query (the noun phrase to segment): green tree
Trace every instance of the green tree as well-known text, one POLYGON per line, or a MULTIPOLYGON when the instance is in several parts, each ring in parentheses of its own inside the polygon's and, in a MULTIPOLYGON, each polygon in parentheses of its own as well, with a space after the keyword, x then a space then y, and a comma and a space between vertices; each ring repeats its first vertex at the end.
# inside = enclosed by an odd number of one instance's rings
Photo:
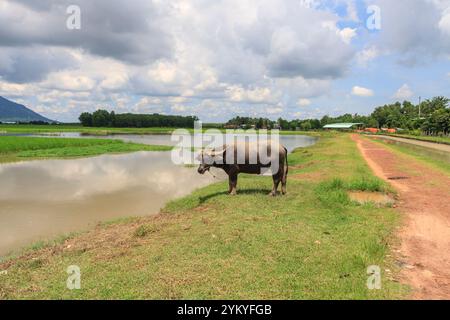
POLYGON ((98 110, 93 113, 92 118, 93 126, 98 127, 106 127, 110 125, 110 114, 108 111, 104 110, 98 110))
POLYGON ((83 112, 79 117, 79 120, 82 125, 86 127, 91 127, 93 124, 92 114, 87 112, 83 112))
POLYGON ((307 131, 311 130, 312 126, 310 121, 308 120, 303 122, 302 122, 300 126, 300 127, 303 131, 307 131))

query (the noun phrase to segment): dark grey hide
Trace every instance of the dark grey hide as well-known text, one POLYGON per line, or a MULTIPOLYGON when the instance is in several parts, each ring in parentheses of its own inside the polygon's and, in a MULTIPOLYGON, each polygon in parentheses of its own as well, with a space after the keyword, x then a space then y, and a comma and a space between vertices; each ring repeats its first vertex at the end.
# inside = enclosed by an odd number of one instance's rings
POLYGON ((276 145, 273 151, 278 153, 277 157, 273 157, 271 144, 268 142, 261 148, 266 148, 265 154, 269 157, 261 156, 259 152, 254 150, 260 150, 262 144, 240 143, 229 145, 225 145, 220 150, 202 151, 199 157, 201 163, 197 171, 201 174, 205 174, 211 167, 223 169, 229 178, 229 195, 237 195, 237 186, 238 176, 240 173, 261 175, 267 169, 272 167, 273 161, 277 161, 279 166, 274 166, 276 170, 272 170, 273 184, 273 188, 269 195, 276 196, 280 182, 282 186, 281 190, 283 195, 287 193, 288 159, 288 151, 283 145, 276 145), (234 153, 234 157, 229 156, 230 152, 234 153))

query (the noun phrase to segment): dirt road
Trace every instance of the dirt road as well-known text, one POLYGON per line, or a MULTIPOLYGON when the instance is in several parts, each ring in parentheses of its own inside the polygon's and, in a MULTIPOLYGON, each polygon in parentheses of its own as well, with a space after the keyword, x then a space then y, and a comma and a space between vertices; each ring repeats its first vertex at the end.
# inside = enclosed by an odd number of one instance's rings
POLYGON ((373 142, 358 135, 353 135, 352 138, 356 141, 361 152, 376 175, 392 184, 399 191, 399 199, 398 208, 404 215, 404 224, 399 232, 400 244, 396 252, 399 263, 402 267, 401 280, 409 284, 413 288, 412 299, 450 299, 450 177, 444 173, 415 160, 408 156, 395 153, 378 143, 373 142))

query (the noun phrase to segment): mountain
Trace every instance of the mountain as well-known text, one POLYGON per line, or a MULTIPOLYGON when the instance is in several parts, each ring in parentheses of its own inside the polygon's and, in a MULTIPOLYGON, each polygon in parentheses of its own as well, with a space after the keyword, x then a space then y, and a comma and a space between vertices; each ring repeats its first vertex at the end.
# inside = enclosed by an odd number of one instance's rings
POLYGON ((29 109, 23 105, 13 102, 0 96, 0 122, 30 122, 35 121, 48 122, 50 123, 55 121, 48 119, 29 109))

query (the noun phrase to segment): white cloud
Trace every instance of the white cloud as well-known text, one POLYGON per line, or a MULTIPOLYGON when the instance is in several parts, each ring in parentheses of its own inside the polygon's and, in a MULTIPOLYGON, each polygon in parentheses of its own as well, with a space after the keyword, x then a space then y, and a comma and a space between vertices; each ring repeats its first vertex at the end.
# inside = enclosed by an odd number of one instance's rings
MULTIPOLYGON (((231 0, 214 2, 174 0, 169 3, 162 1, 135 0, 132 4, 125 0, 110 1, 100 0, 94 6, 91 1, 79 0, 83 16, 82 31, 68 32, 61 12, 71 0, 35 2, 19 0, 3 0, 0 12, 0 65, 1 89, 10 95, 17 94, 49 113, 59 108, 58 117, 64 114, 64 120, 75 120, 80 112, 101 106, 139 112, 159 110, 169 112, 181 107, 211 116, 212 108, 206 107, 205 101, 228 108, 230 112, 250 113, 264 115, 267 109, 275 113, 280 112, 279 101, 293 106, 301 98, 322 96, 329 91, 333 80, 345 76, 355 52, 350 43, 356 34, 356 29, 338 27, 340 16, 312 0, 302 7, 297 0, 231 0), (18 86, 34 87, 33 92, 18 86), (150 99, 160 99, 157 104, 150 99)), ((221 116, 228 117, 225 111, 221 116)))
POLYGON ((401 100, 405 100, 409 99, 414 96, 414 94, 412 90, 410 88, 408 84, 404 84, 401 88, 398 89, 394 96, 395 99, 401 100))
POLYGON ((151 68, 148 72, 149 77, 150 77, 156 81, 164 84, 168 84, 174 81, 177 75, 177 68, 175 64, 163 62, 157 62, 154 67, 151 68))
POLYGON ((350 44, 353 38, 356 37, 357 33, 357 29, 347 28, 345 28, 341 30, 340 29, 339 34, 344 42, 348 44, 350 44))
POLYGON ((283 112, 283 108, 281 107, 269 107, 271 108, 266 108, 266 110, 267 114, 271 115, 275 115, 280 114, 283 112))
POLYGON ((146 107, 157 105, 161 105, 162 104, 162 100, 160 98, 150 97, 143 97, 135 104, 134 109, 137 110, 141 110, 146 107))
POLYGON ((0 80, 0 95, 13 97, 22 96, 29 94, 34 94, 32 93, 36 90, 31 86, 33 85, 25 84, 20 84, 5 82, 0 80))
POLYGON ((65 71, 61 71, 63 72, 52 73, 43 84, 43 86, 48 88, 55 89, 73 91, 88 91, 93 90, 96 85, 96 81, 93 79, 85 75, 77 75, 73 72, 65 71))
POLYGON ((300 5, 306 8, 317 8, 320 4, 318 0, 299 0, 300 5))
POLYGON ((303 98, 302 98, 298 100, 297 105, 301 107, 305 107, 311 105, 311 100, 303 98))
POLYGON ((346 0, 347 10, 347 19, 351 20, 349 21, 359 22, 358 14, 356 6, 356 1, 354 0, 346 0))
POLYGON ((170 9, 170 5, 165 2, 139 0, 133 1, 132 5, 126 0, 115 0, 113 4, 106 0, 98 0, 95 4, 89 0, 79 0, 75 3, 82 8, 82 28, 75 33, 65 28, 66 8, 74 1, 66 0, 56 1, 49 0, 40 2, 17 0, 3 0, 0 15, 0 45, 26 46, 32 44, 47 46, 81 48, 85 51, 98 56, 109 57, 136 64, 147 64, 163 58, 170 58, 174 44, 166 25, 166 16, 170 9))
POLYGON ((187 98, 185 97, 181 97, 181 96, 179 97, 173 97, 169 98, 169 101, 172 103, 179 104, 183 103, 187 101, 187 98))
POLYGON ((320 96, 330 91, 332 81, 328 79, 327 80, 323 79, 320 80, 316 79, 305 79, 301 77, 289 79, 283 78, 273 80, 273 84, 283 92, 295 97, 294 103, 297 102, 300 97, 308 97, 308 98, 320 96))
POLYGON ((374 94, 373 90, 366 88, 358 86, 354 86, 352 89, 352 90, 351 94, 355 96, 366 97, 372 97, 374 94))
POLYGON ((270 89, 266 87, 263 88, 245 89, 239 86, 231 86, 227 88, 226 92, 230 100, 230 101, 237 102, 261 103, 274 103, 277 99, 276 95, 274 95, 270 89))
POLYGON ((398 61, 402 64, 410 67, 427 61, 431 58, 435 59, 440 56, 445 56, 449 54, 450 50, 450 18, 449 13, 450 1, 446 0, 373 0, 373 4, 382 8, 382 32, 379 33, 379 39, 378 43, 384 50, 394 53, 399 53, 403 57, 398 61), (411 12, 417 13, 412 16, 404 13, 406 8, 411 12))
POLYGON ((85 101, 89 99, 90 95, 91 94, 87 91, 83 92, 77 92, 57 90, 53 90, 49 91, 45 91, 37 96, 37 98, 38 102, 43 103, 53 104, 58 102, 59 101, 66 99, 81 101, 85 101))
MULTIPOLYGON (((23 99, 31 107, 38 105, 45 112, 58 114, 58 120, 74 121, 81 111, 92 111, 96 106, 134 112, 195 112, 201 117, 219 117, 224 120, 235 114, 261 116, 268 114, 286 116, 296 111, 295 106, 305 107, 311 104, 311 100, 324 102, 338 98, 333 81, 355 75, 350 68, 356 65, 365 67, 381 55, 412 65, 426 59, 450 56, 450 0, 371 0, 382 8, 382 31, 375 35, 369 34, 357 24, 351 23, 349 27, 342 27, 342 22, 358 22, 357 0, 338 0, 328 1, 306 0, 301 3, 297 0, 220 0, 214 1, 186 0, 160 1, 136 0, 131 4, 126 0, 97 0, 95 5, 89 0, 79 0, 84 18, 81 32, 67 32, 61 11, 71 0, 49 0, 38 2, 19 0, 0 0, 0 94, 23 99), (421 14, 420 19, 412 19, 410 15, 404 14, 404 7, 421 14)), ((367 97, 374 96, 373 90, 356 86, 352 91, 353 95, 367 97)), ((329 110, 321 111, 325 114, 333 108, 333 103, 324 103, 329 110)), ((384 59, 376 59, 377 67, 384 59)), ((377 87, 372 82, 366 86, 377 87)), ((374 67, 367 72, 376 72, 374 67)))
POLYGON ((369 62, 377 58, 380 54, 379 50, 374 46, 368 48, 366 48, 360 51, 356 54, 357 63, 361 66, 366 67, 369 62))
POLYGON ((443 15, 440 21, 439 22, 439 27, 442 32, 448 35, 450 35, 450 9, 448 9, 443 15))
POLYGON ((184 113, 187 109, 187 107, 183 105, 177 104, 178 105, 173 105, 171 108, 172 111, 176 113, 184 113))
POLYGON ((115 90, 123 88, 128 82, 129 80, 126 74, 112 74, 107 77, 100 83, 100 87, 109 90, 115 90))

